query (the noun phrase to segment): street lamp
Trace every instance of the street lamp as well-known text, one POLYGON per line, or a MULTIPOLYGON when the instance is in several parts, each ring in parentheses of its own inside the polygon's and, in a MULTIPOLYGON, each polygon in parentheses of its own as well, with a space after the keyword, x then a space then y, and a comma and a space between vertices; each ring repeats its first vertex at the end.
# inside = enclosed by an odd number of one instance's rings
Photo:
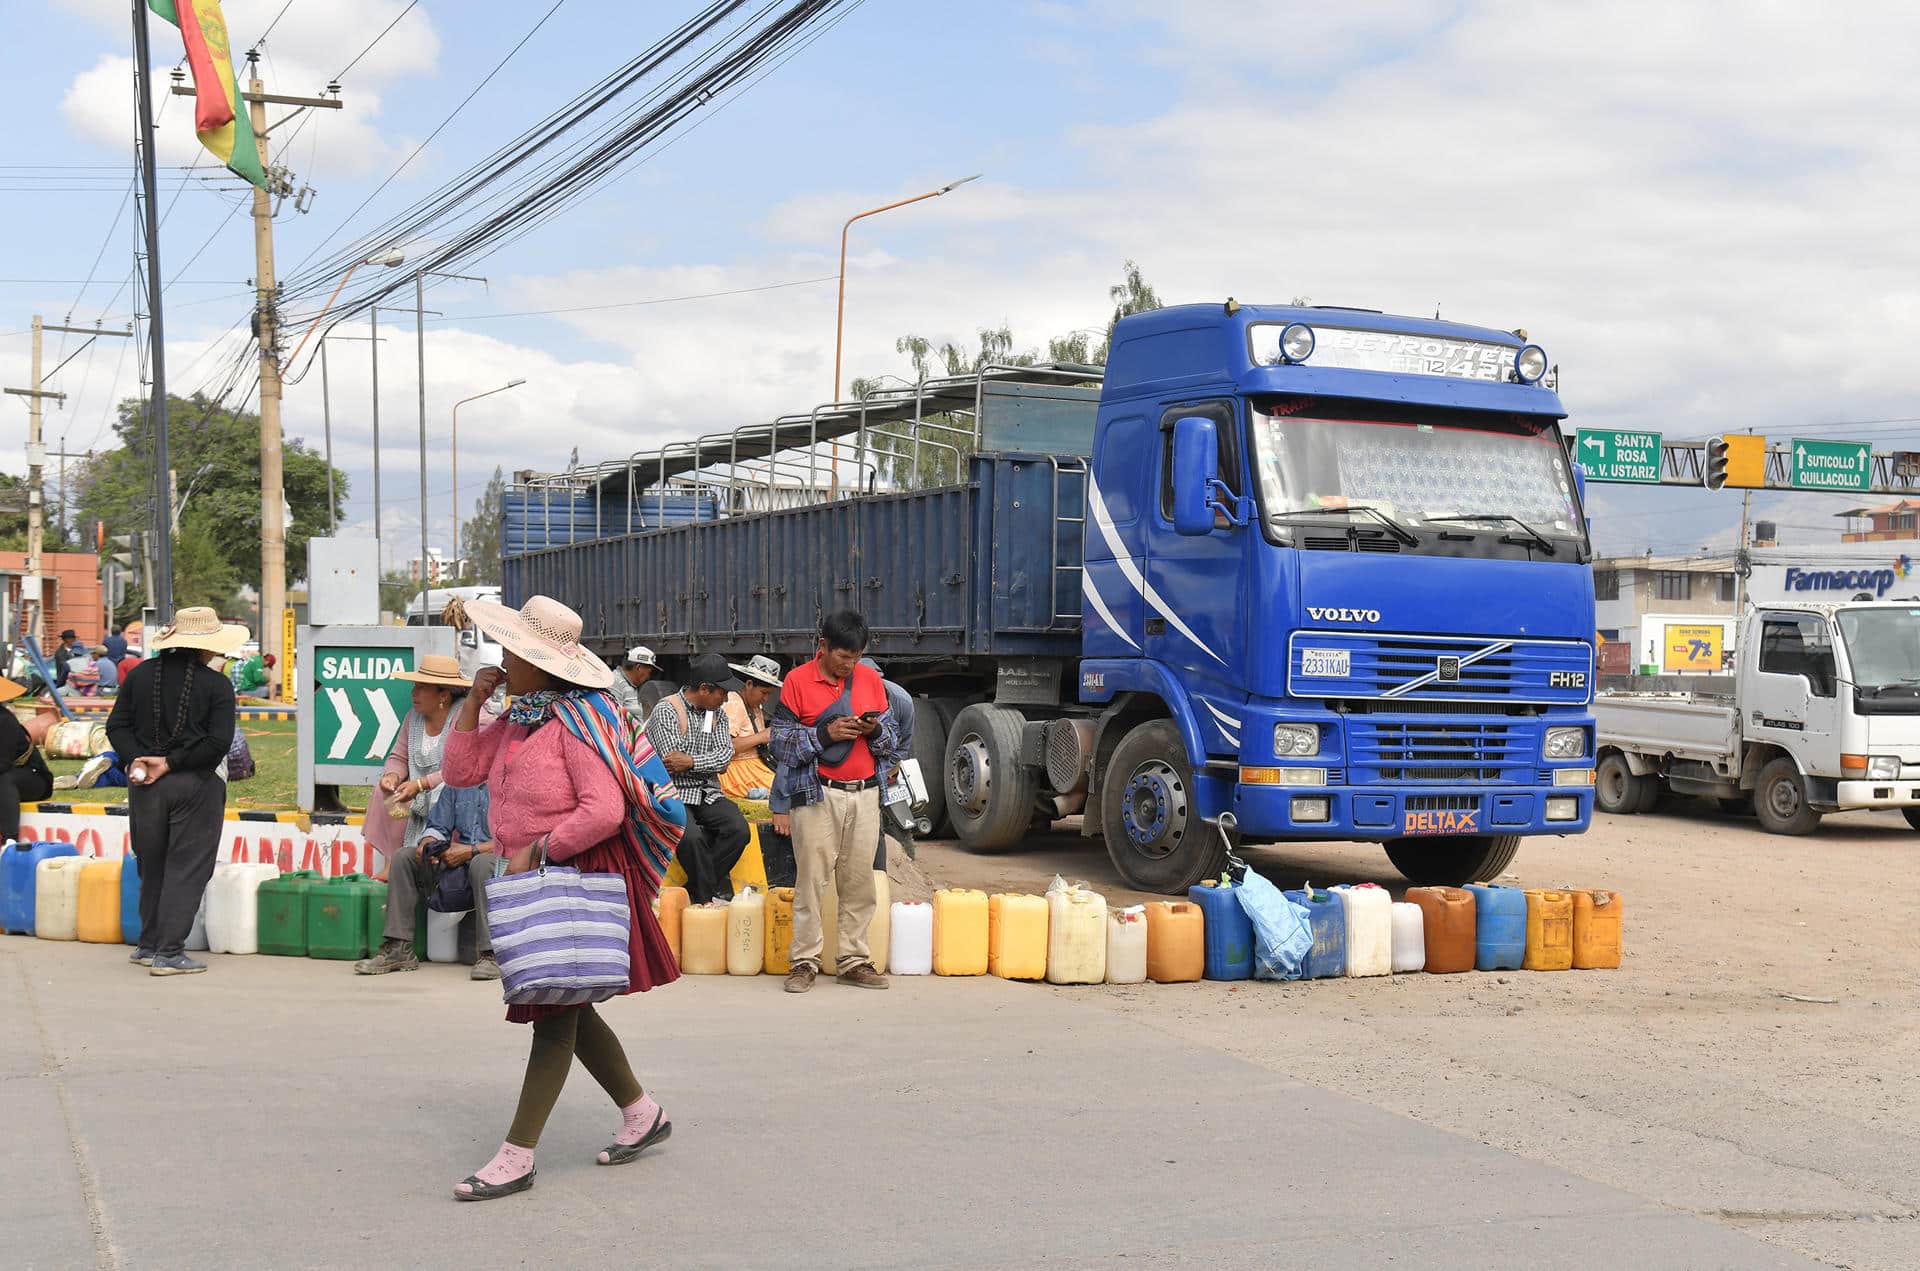
POLYGON ((458 432, 458 411, 461 405, 524 385, 527 381, 523 378, 517 378, 502 386, 461 399, 454 404, 452 411, 452 485, 453 507, 453 552, 457 578, 461 551, 457 446, 458 432))
POLYGON ((837 403, 840 399, 843 324, 844 318, 844 288, 849 229, 854 222, 883 212, 943 195, 960 186, 978 179, 983 174, 973 174, 928 192, 886 204, 857 214, 846 221, 843 227, 840 255, 839 280, 836 322, 836 338, 833 401, 837 403))
POLYGON ((416 266, 415 275, 419 418, 418 429, 420 476, 420 569, 422 626, 428 625, 428 543, 427 426, 426 384, 424 330, 424 278, 429 271, 436 277, 488 283, 486 278, 431 271, 416 266))

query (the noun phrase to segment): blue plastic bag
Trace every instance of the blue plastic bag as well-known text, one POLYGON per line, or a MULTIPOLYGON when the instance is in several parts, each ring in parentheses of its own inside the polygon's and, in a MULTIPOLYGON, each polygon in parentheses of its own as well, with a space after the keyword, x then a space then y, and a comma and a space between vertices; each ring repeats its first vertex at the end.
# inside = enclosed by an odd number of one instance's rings
POLYGON ((1270 882, 1248 867, 1244 873, 1236 893, 1254 928, 1254 978, 1271 980, 1295 980, 1301 977, 1304 959, 1312 947, 1313 939, 1306 911, 1288 899, 1270 882))

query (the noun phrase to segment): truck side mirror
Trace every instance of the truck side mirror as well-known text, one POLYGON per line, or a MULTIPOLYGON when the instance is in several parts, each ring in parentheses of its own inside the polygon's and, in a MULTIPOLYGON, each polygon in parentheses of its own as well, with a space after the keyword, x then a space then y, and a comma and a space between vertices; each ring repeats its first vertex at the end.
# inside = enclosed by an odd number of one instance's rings
POLYGON ((1203 417, 1189 416, 1176 420, 1173 426, 1172 466, 1173 522, 1176 533, 1185 536, 1209 535, 1215 528, 1215 513, 1210 489, 1218 479, 1218 446, 1214 421, 1203 417))

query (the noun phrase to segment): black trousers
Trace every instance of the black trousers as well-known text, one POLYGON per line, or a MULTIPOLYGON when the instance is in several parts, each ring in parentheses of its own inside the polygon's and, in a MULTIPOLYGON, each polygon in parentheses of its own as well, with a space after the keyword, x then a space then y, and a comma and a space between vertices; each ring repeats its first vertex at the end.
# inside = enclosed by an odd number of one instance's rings
POLYGON ((213 773, 170 772, 154 784, 129 787, 130 840, 141 872, 140 906, 142 925, 141 947, 162 955, 180 954, 214 867, 224 816, 225 782, 213 773))
POLYGON ((52 793, 51 781, 44 773, 27 767, 15 766, 0 772, 0 841, 17 840, 19 836, 21 803, 47 799, 52 793))
POLYGON ((723 797, 704 804, 686 806, 688 821, 676 855, 688 877, 689 902, 699 905, 718 896, 732 896, 730 872, 741 856, 749 838, 749 831, 743 815, 730 799, 723 797))

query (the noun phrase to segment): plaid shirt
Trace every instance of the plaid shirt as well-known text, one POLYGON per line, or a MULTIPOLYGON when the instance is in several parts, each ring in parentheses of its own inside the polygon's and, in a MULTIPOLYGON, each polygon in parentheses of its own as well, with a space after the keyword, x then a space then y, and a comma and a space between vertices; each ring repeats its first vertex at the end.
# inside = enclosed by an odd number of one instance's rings
POLYGON ((724 798, 717 778, 734 760, 733 740, 723 712, 713 711, 711 728, 703 729, 700 724, 707 713, 692 706, 681 693, 660 701, 647 723, 647 737, 663 760, 667 754, 676 752, 689 755, 694 761, 693 768, 672 778, 682 801, 690 806, 706 804, 724 798), (689 727, 682 729, 681 710, 686 712, 689 727))
MULTIPOLYGON (((786 811, 820 802, 822 795, 817 758, 825 743, 818 728, 801 723, 785 705, 777 709, 772 722, 770 748, 777 765, 772 805, 774 811, 786 811)), ((880 715, 878 730, 866 739, 878 771, 884 775, 886 762, 900 757, 903 752, 892 714, 880 715)))

